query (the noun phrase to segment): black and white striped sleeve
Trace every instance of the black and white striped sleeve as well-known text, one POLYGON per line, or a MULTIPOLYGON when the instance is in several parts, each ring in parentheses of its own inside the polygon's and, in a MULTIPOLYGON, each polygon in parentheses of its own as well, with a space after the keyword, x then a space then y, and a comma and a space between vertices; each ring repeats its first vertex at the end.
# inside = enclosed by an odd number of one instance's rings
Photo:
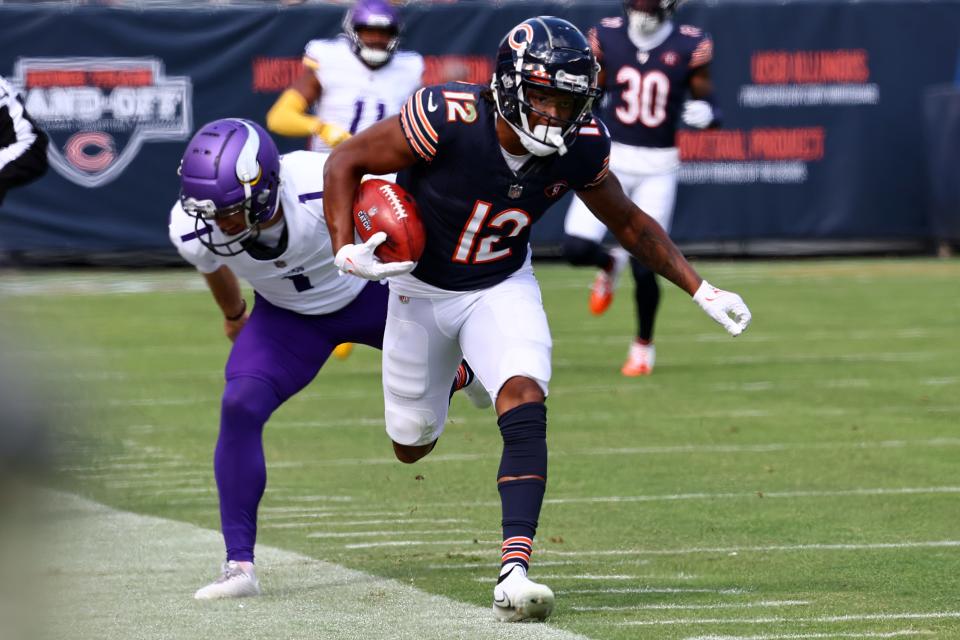
POLYGON ((26 154, 42 134, 40 134, 26 115, 23 105, 17 94, 16 90, 4 79, 0 76, 0 172, 26 154))

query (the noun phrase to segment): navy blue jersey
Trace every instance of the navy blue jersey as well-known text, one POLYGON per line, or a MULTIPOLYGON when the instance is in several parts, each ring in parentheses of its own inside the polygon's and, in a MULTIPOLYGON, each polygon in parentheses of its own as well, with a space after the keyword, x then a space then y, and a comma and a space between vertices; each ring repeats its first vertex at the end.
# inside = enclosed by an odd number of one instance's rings
POLYGON ((686 24, 675 27, 665 41, 650 51, 640 51, 629 39, 625 18, 619 17, 604 19, 589 31, 588 37, 595 54, 605 73, 604 94, 598 113, 607 126, 613 140, 627 145, 662 148, 675 146, 676 129, 682 105, 688 91, 690 74, 696 69, 709 63, 712 58, 712 40, 698 28, 686 24))
POLYGON ((606 129, 596 122, 582 128, 564 156, 554 154, 535 160, 536 166, 519 180, 504 160, 495 129, 496 106, 480 95, 484 87, 460 82, 423 88, 411 96, 399 114, 403 131, 419 162, 399 173, 397 182, 415 197, 426 231, 426 250, 412 274, 422 281, 447 290, 463 291, 485 288, 501 282, 524 264, 531 227, 568 189, 581 190, 600 184, 607 177, 610 143, 606 129))

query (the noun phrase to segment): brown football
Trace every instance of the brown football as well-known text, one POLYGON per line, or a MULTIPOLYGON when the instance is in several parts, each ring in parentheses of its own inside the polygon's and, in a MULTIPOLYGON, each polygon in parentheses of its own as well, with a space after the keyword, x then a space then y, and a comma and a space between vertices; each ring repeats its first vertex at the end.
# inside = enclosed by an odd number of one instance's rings
POLYGON ((425 247, 425 232, 413 197, 397 184, 381 179, 370 179, 361 183, 356 193, 353 206, 355 228, 364 242, 377 232, 382 231, 387 234, 387 240, 376 249, 375 254, 382 262, 418 261, 422 255, 425 247))

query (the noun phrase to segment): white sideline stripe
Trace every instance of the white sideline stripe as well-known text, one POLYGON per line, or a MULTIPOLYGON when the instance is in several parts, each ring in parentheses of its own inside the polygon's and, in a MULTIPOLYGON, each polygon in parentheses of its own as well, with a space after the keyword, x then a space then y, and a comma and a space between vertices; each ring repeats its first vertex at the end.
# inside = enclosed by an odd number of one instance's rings
POLYGON ((596 611, 629 611, 652 610, 704 610, 727 609, 758 608, 769 608, 811 605, 812 601, 798 600, 784 600, 782 601, 762 601, 742 603, 691 604, 659 604, 616 606, 571 606, 572 610, 585 612, 596 611))
POLYGON ((854 632, 816 633, 787 634, 765 635, 737 636, 720 635, 694 636, 689 637, 684 640, 805 640, 847 638, 865 638, 876 639, 923 635, 934 635, 933 631, 919 630, 901 630, 889 632, 854 632))
POLYGON ((684 619, 614 622, 614 626, 645 626, 678 625, 723 624, 770 624, 825 623, 867 621, 950 619, 960 618, 960 611, 956 612, 901 613, 891 614, 856 614, 799 618, 774 617, 745 619, 730 618, 700 619, 684 619))
POLYGON ((546 625, 507 625, 494 622, 489 606, 476 606, 429 594, 405 584, 273 547, 257 546, 263 596, 240 601, 198 602, 192 599, 193 592, 214 577, 216 565, 224 550, 220 533, 180 522, 118 511, 73 495, 59 493, 51 495, 58 534, 55 550, 44 557, 52 591, 60 595, 46 613, 52 637, 76 640, 101 640, 105 638, 163 638, 167 640, 223 640, 243 637, 282 638, 323 638, 327 640, 366 640, 370 638, 413 638, 428 640, 476 639, 481 640, 587 640, 581 636, 546 625))
POLYGON ((960 547, 960 541, 947 540, 942 541, 886 543, 858 544, 811 544, 704 548, 667 549, 649 550, 636 549, 563 551, 548 549, 541 549, 537 551, 541 554, 550 554, 556 556, 606 556, 629 555, 682 555, 706 553, 723 553, 734 555, 743 552, 762 552, 824 550, 835 551, 891 550, 929 548, 947 548, 960 547))

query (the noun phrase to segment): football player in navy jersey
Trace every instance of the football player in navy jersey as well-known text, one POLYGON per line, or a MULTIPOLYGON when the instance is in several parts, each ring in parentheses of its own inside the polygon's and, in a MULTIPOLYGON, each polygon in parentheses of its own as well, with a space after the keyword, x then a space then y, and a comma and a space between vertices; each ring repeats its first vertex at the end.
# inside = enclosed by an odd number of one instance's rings
POLYGON ((739 295, 714 288, 699 277, 658 224, 625 196, 616 177, 608 171, 609 135, 590 112, 597 94, 597 63, 585 36, 567 21, 553 17, 537 17, 518 24, 500 44, 491 88, 457 82, 423 88, 410 97, 400 114, 367 129, 335 149, 325 167, 325 212, 339 268, 366 279, 377 266, 369 250, 354 243, 352 200, 362 174, 400 172, 397 181, 415 197, 426 229, 426 251, 411 273, 392 277, 382 360, 386 427, 391 439, 426 455, 443 431, 447 410, 447 381, 464 354, 494 402, 504 445, 497 480, 502 506, 502 561, 492 609, 500 620, 546 619, 553 607, 553 591, 526 577, 547 478, 546 397, 551 374, 551 337, 531 263, 528 241, 531 227, 565 191, 573 189, 634 255, 689 293, 706 312, 736 336, 747 327, 751 315, 739 295))
MULTIPOLYGON (((717 115, 710 101, 713 91, 708 67, 712 57, 712 40, 700 30, 688 25, 675 26, 670 19, 678 0, 624 0, 624 16, 603 19, 587 35, 600 66, 599 85, 605 95, 597 111, 611 134, 611 167, 630 199, 659 223, 669 234, 676 194, 679 158, 675 140, 679 121, 700 129, 718 125, 717 115)), ((629 260, 634 275, 637 331, 621 371, 626 376, 650 375, 656 358, 653 342, 654 322, 661 295, 655 272, 619 247, 608 252, 601 243, 607 230, 581 199, 573 198, 565 222, 564 254, 572 264, 600 267, 591 289, 589 308, 596 316, 604 313, 611 304, 616 285, 629 260)))

